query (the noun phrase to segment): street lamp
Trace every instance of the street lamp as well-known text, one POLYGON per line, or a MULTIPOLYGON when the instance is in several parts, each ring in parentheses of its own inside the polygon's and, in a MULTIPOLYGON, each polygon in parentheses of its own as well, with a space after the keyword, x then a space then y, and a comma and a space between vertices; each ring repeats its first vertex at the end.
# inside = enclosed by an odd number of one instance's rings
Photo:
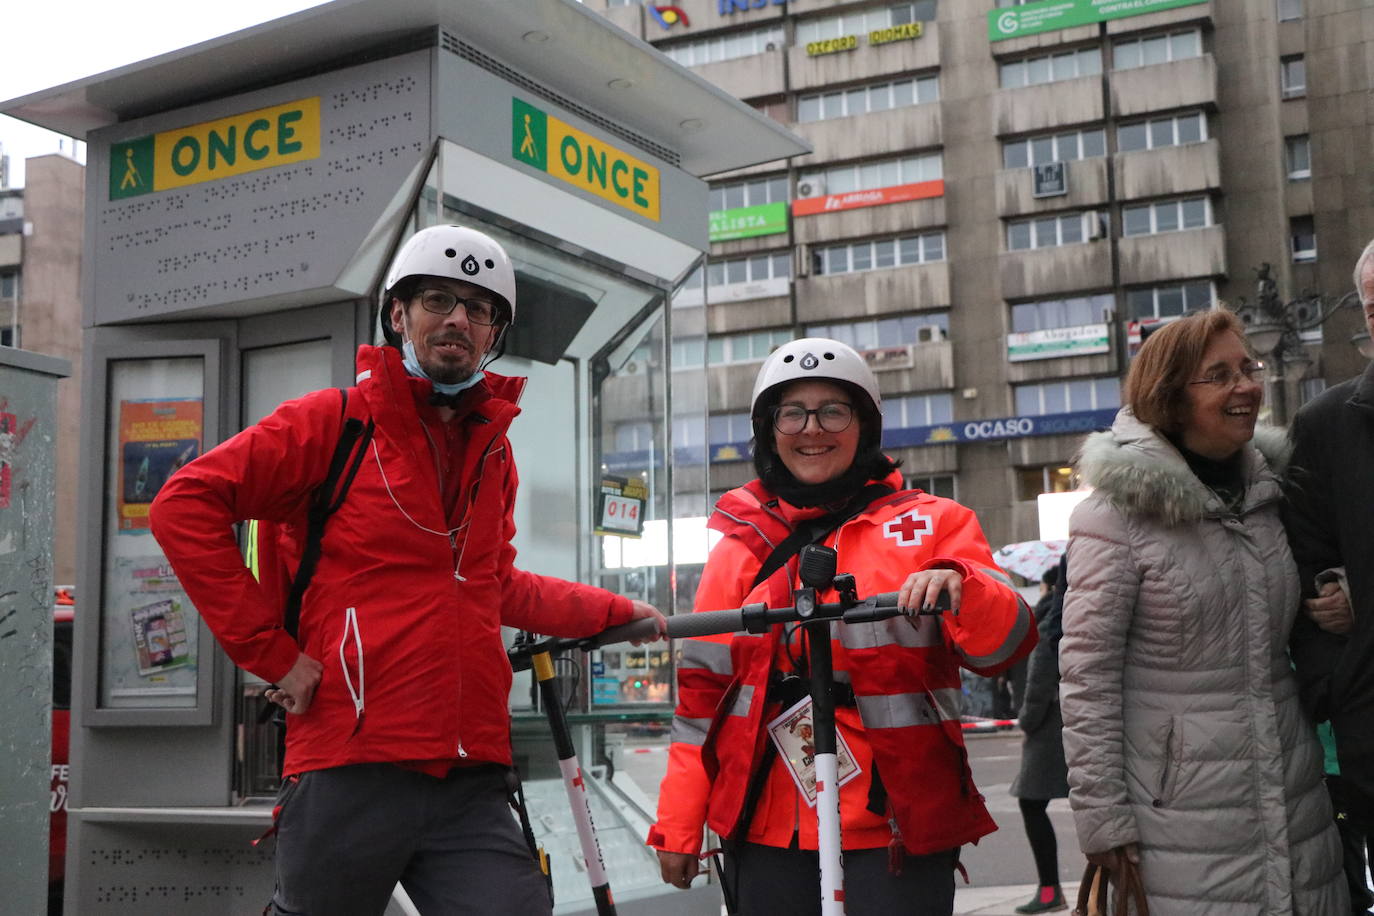
MULTIPOLYGON (((1319 327, 1340 309, 1358 307, 1359 299, 1355 290, 1338 297, 1306 291, 1301 296, 1286 303, 1280 300, 1270 264, 1265 262, 1257 270, 1257 296, 1253 305, 1241 296, 1235 310, 1246 327, 1246 334, 1252 346, 1270 367, 1275 421, 1281 425, 1288 421, 1289 385, 1294 387, 1305 377, 1313 362, 1301 337, 1302 333, 1319 327)), ((1374 357, 1374 348, 1367 333, 1351 338, 1362 354, 1374 357)))

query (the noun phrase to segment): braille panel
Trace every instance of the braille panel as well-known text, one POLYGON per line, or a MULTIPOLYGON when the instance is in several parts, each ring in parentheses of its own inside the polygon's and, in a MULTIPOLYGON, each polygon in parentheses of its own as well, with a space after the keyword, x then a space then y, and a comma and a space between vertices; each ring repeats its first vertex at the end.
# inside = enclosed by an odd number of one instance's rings
POLYGON ((429 53, 418 52, 109 128, 92 137, 88 200, 94 205, 88 223, 96 323, 143 320, 266 297, 289 297, 332 288, 406 179, 429 152, 429 53), (109 201, 110 145, 313 97, 319 98, 319 157, 214 180, 109 201))

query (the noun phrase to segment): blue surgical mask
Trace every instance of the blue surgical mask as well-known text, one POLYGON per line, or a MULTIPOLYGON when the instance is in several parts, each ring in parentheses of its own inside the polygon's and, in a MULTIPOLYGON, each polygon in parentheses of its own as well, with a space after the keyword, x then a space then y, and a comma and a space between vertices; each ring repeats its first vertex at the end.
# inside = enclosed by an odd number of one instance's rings
POLYGON ((410 375, 431 381, 435 391, 448 395, 456 394, 474 386, 485 378, 485 372, 477 370, 465 380, 457 383, 441 383, 433 380, 421 366, 418 361, 412 341, 408 339, 403 342, 402 349, 404 367, 410 375))

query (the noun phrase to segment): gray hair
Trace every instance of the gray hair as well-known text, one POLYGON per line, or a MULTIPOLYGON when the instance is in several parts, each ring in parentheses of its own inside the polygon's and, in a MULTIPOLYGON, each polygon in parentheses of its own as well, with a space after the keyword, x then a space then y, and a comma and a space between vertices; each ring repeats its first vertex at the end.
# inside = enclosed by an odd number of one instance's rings
POLYGON ((1353 277, 1356 291, 1360 302, 1364 305, 1364 292, 1361 285, 1362 281, 1362 271, 1366 264, 1374 258, 1374 240, 1371 240, 1365 247, 1357 260, 1354 268, 1353 277))

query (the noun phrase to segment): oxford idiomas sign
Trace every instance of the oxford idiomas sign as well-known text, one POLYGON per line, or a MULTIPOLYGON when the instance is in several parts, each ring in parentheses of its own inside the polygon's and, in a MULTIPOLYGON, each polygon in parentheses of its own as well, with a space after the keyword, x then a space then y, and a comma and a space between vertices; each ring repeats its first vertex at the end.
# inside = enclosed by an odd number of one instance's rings
POLYGON ((1179 7, 1206 3, 1210 0, 1041 0, 1012 8, 991 10, 988 14, 989 39, 993 42, 1083 25, 1087 25, 1179 7))

